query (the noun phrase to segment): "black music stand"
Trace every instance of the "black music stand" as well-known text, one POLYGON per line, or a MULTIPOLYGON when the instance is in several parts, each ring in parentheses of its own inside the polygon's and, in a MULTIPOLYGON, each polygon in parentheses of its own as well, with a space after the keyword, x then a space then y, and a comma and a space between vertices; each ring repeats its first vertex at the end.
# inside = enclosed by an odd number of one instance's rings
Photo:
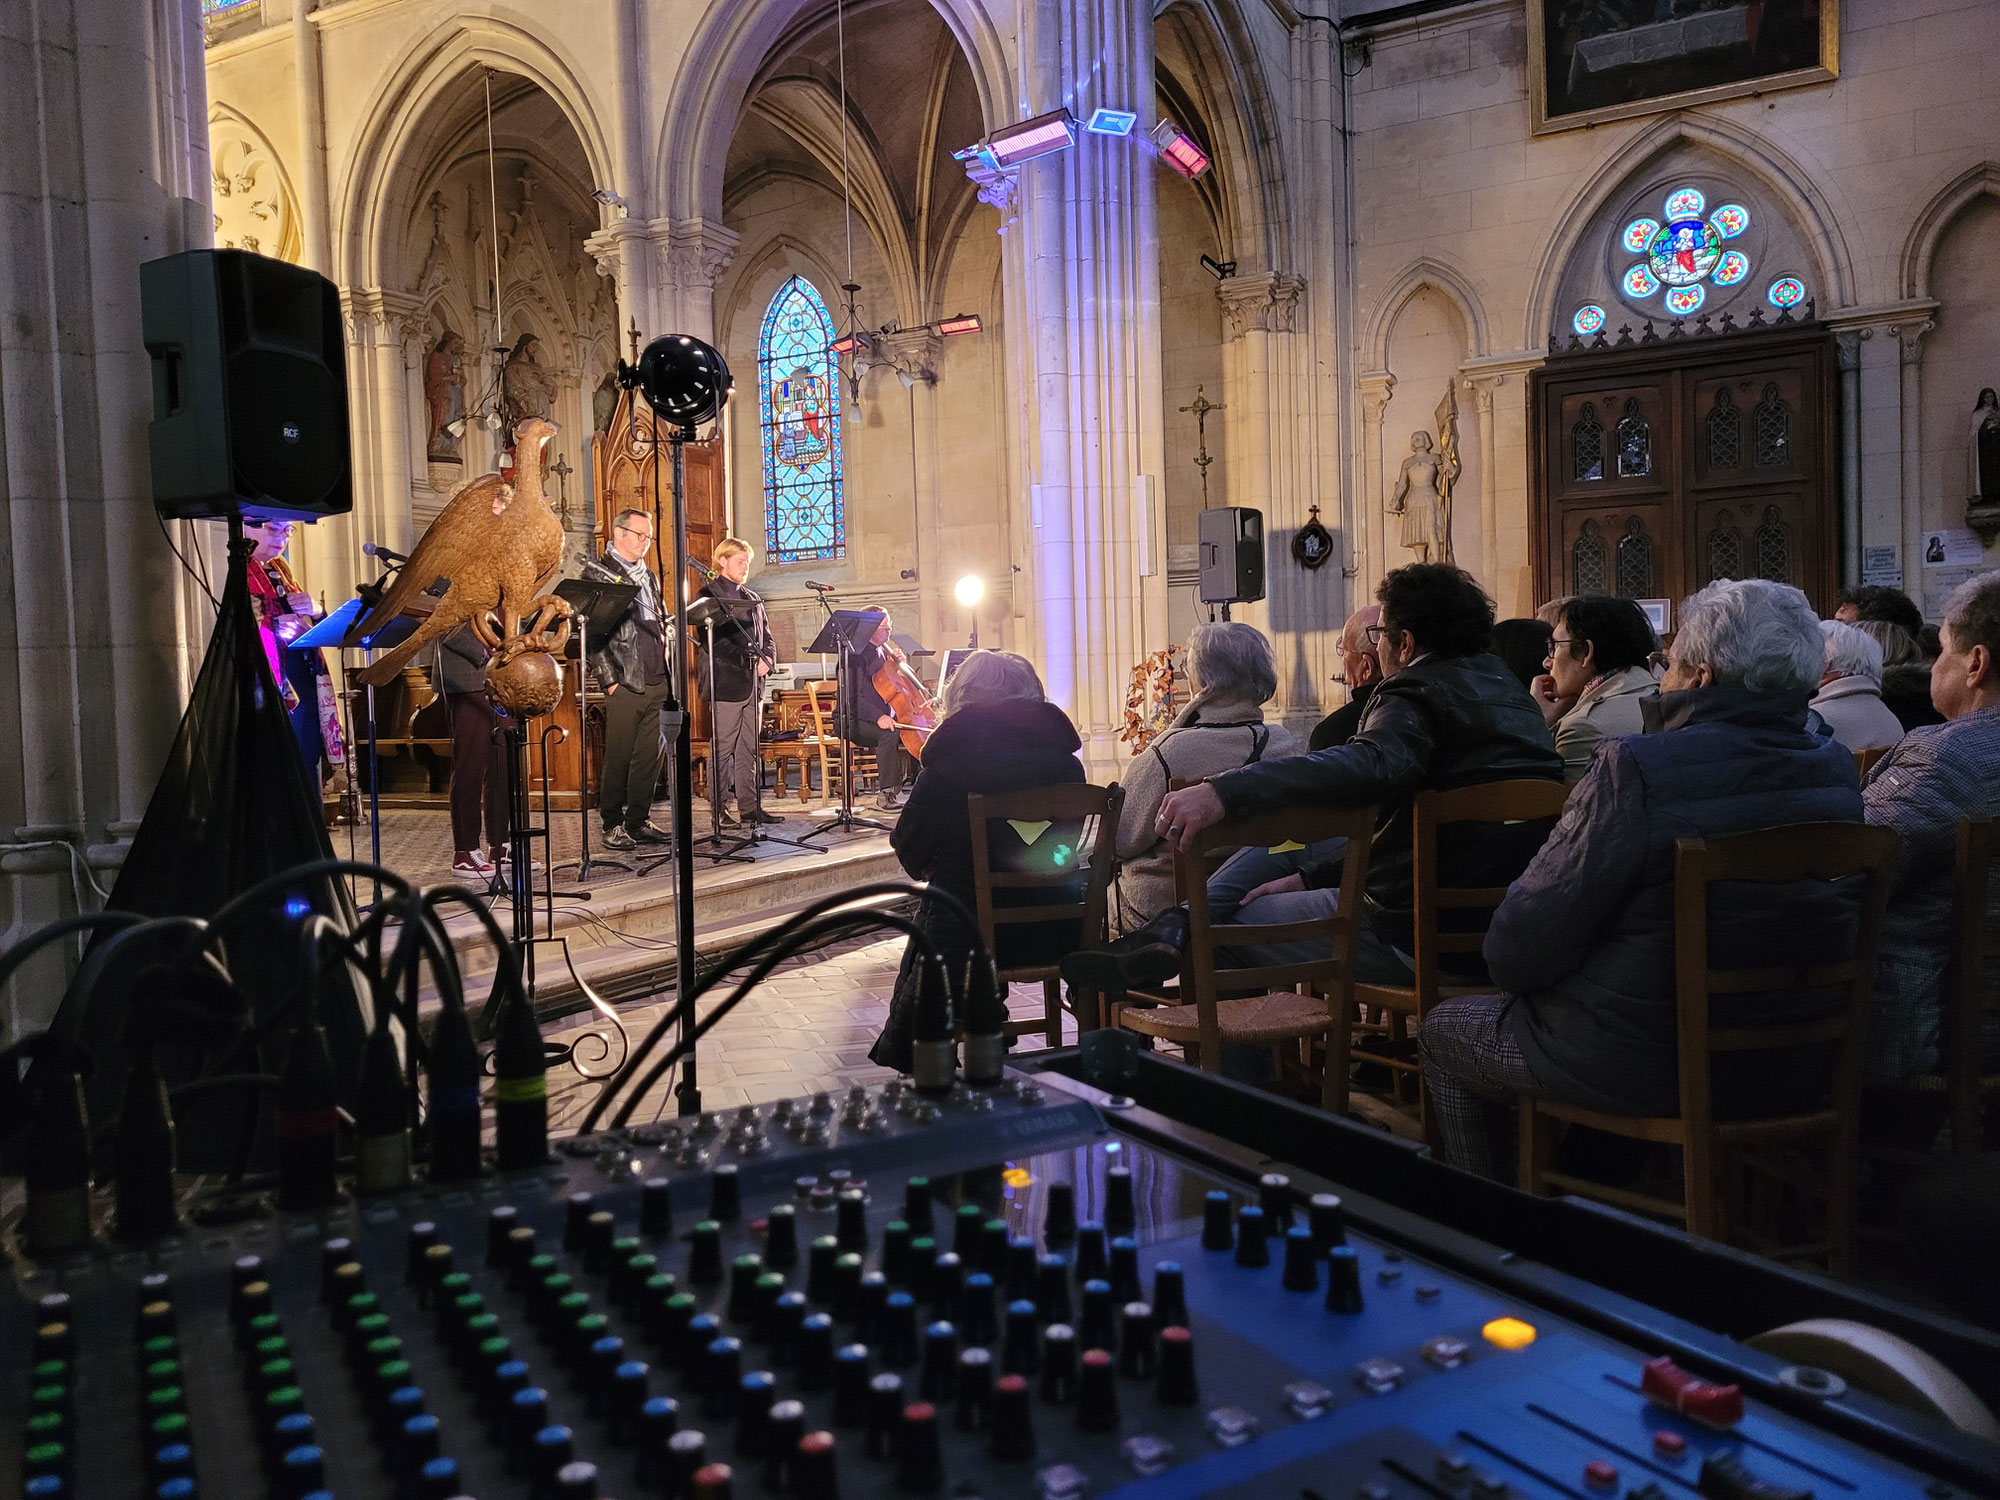
POLYGON ((572 638, 578 667, 578 695, 581 742, 579 749, 580 784, 579 788, 580 858, 576 862, 565 861, 560 868, 575 862, 579 886, 589 878, 594 867, 613 868, 633 874, 633 866, 622 861, 592 857, 589 827, 591 823, 588 708, 590 674, 587 639, 605 640, 637 599, 638 589, 635 585, 579 579, 558 582, 552 591, 572 605, 575 630, 572 638))
POLYGON ((882 623, 881 611, 835 609, 823 593, 818 599, 827 616, 826 624, 806 649, 809 654, 834 654, 836 658, 836 690, 835 723, 843 765, 841 802, 834 814, 802 838, 809 839, 838 830, 850 832, 863 829, 888 832, 891 826, 853 813, 854 767, 847 682, 851 672, 851 655, 882 623))
POLYGON ((714 650, 717 633, 733 630, 746 634, 754 616, 755 604, 747 600, 725 600, 703 593, 692 600, 683 613, 686 621, 702 633, 705 697, 710 706, 711 724, 708 758, 709 805, 711 813, 711 834, 699 843, 708 846, 698 852, 715 862, 752 862, 752 856, 741 852, 754 842, 750 837, 726 838, 721 828, 723 795, 720 774, 720 752, 714 717, 714 650))

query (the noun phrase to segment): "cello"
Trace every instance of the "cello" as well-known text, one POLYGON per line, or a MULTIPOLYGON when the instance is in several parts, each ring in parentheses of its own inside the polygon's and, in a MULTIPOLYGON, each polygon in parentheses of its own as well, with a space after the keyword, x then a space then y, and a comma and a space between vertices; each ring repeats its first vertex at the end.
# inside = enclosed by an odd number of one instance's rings
POLYGON ((938 719, 936 704, 909 664, 908 659, 891 640, 882 644, 883 660, 870 676, 871 684, 884 703, 905 750, 914 761, 920 762, 927 736, 935 729, 938 719))

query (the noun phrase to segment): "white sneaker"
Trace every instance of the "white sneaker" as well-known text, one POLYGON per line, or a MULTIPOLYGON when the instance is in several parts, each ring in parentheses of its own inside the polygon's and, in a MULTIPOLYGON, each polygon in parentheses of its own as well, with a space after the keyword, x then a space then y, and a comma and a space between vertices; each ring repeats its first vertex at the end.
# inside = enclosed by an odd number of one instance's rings
POLYGON ((495 872, 495 866, 479 851, 461 851, 455 852, 452 868, 453 874, 473 876, 489 880, 495 872))

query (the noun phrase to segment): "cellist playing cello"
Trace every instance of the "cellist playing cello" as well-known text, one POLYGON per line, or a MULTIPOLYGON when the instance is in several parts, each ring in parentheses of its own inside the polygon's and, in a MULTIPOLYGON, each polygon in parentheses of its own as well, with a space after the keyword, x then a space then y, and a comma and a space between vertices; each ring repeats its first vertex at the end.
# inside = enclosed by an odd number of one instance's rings
POLYGON ((890 641, 892 621, 887 609, 870 605, 871 612, 879 610, 882 617, 865 644, 850 655, 846 680, 846 734, 853 745, 876 754, 879 777, 877 806, 885 810, 899 809, 903 802, 903 789, 911 775, 911 760, 902 742, 902 730, 874 680, 884 668, 908 670, 906 661, 890 641))

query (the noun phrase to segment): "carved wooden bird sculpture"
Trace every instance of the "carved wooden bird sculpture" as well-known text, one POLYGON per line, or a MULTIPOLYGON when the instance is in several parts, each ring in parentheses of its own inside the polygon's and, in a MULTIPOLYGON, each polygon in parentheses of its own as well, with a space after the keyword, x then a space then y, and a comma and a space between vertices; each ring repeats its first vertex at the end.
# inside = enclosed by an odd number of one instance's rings
POLYGON ((545 418, 530 417, 515 428, 516 478, 511 485, 495 472, 462 483, 427 530, 385 595, 349 636, 359 640, 390 622, 441 577, 450 585, 431 614, 406 642, 376 659, 357 674, 362 682, 378 686, 390 682, 420 649, 469 620, 491 650, 517 629, 520 617, 530 613, 560 565, 565 540, 561 526, 542 490, 541 452, 559 429, 545 418))

